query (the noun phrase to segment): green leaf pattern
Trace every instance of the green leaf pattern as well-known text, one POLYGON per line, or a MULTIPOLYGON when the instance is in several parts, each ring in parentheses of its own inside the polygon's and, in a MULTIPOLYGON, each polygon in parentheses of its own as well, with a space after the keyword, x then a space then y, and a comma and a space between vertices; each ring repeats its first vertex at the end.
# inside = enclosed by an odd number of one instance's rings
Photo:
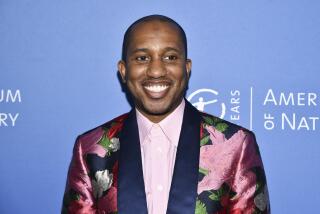
POLYGON ((201 173, 205 175, 208 175, 209 174, 209 170, 207 170, 203 168, 199 167, 199 173, 201 173))
POLYGON ((209 196, 210 199, 216 201, 220 201, 222 196, 225 194, 225 190, 224 186, 221 186, 221 188, 217 190, 209 191, 211 194, 209 196))
POLYGON ((205 122, 204 126, 214 126, 218 131, 223 132, 227 130, 228 126, 224 121, 223 123, 223 120, 217 117, 215 117, 203 116, 204 122, 205 122))
POLYGON ((223 132, 228 128, 228 125, 225 123, 218 123, 218 125, 217 123, 215 127, 218 131, 223 132))
POLYGON ((99 144, 104 148, 105 148, 107 151, 109 147, 111 143, 111 142, 106 136, 106 134, 103 134, 103 135, 99 142, 97 143, 99 144))
MULTIPOLYGON (((104 133, 98 143, 100 145, 107 151, 107 156, 110 156, 111 154, 111 152, 116 152, 120 147, 119 139, 115 137, 114 137, 110 139, 107 136, 107 134, 109 130, 110 129, 104 128, 104 133)), ((112 123, 115 124, 117 123, 112 123)))
POLYGON ((203 203, 199 200, 198 201, 197 199, 196 204, 195 214, 207 214, 207 212, 205 204, 203 203))
POLYGON ((210 135, 203 137, 200 142, 200 146, 206 145, 209 141, 210 140, 210 136, 208 136, 210 135))

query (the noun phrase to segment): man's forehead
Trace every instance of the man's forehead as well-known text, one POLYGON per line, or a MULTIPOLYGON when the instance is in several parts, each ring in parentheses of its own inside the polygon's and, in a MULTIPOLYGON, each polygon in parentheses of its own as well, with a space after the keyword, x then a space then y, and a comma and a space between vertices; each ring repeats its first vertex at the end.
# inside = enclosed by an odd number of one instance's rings
POLYGON ((185 57, 187 57, 187 41, 185 33, 181 26, 176 22, 170 18, 164 16, 158 15, 153 15, 144 17, 131 24, 125 33, 122 48, 122 58, 125 62, 128 54, 131 54, 135 49, 140 48, 150 48, 157 43, 162 50, 165 46, 169 47, 170 46, 175 48, 179 50, 179 52, 183 52, 185 57), (144 45, 146 47, 140 47, 144 45))
POLYGON ((177 34, 178 36, 182 36, 178 27, 172 23, 166 21, 158 20, 149 20, 147 21, 140 22, 134 25, 131 32, 132 36, 131 34, 132 37, 136 35, 134 34, 138 34, 142 33, 143 34, 147 32, 148 31, 155 31, 153 32, 165 31, 169 32, 171 34, 177 34))
POLYGON ((160 21, 150 21, 146 22, 143 22, 139 23, 132 29, 129 43, 129 47, 138 46, 146 44, 151 40, 155 41, 157 40, 165 43, 177 48, 183 48, 183 43, 181 34, 178 28, 173 24, 168 22, 160 21))

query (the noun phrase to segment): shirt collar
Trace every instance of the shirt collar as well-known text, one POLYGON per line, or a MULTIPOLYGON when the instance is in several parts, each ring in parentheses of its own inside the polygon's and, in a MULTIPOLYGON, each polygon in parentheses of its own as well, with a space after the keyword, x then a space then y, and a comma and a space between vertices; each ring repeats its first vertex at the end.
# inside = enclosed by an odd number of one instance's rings
MULTIPOLYGON (((176 109, 165 118, 161 121, 158 124, 162 130, 169 140, 171 142, 177 147, 180 135, 182 125, 184 109, 185 109, 185 100, 183 99, 182 101, 176 109)), ((152 126, 156 124, 152 122, 136 109, 137 120, 139 132, 140 141, 141 145, 145 140, 145 139, 148 135, 152 127, 152 126)))

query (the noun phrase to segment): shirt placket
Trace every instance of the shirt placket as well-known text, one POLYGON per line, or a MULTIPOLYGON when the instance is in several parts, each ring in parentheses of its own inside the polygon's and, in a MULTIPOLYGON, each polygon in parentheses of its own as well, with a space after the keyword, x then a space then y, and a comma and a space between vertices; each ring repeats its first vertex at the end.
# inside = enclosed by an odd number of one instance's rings
POLYGON ((169 166, 167 150, 167 140, 161 128, 157 123, 152 128, 150 133, 152 137, 151 142, 152 157, 151 158, 152 165, 151 169, 152 173, 151 181, 153 212, 153 214, 165 214, 165 209, 167 205, 166 196, 167 189, 168 169, 169 166))

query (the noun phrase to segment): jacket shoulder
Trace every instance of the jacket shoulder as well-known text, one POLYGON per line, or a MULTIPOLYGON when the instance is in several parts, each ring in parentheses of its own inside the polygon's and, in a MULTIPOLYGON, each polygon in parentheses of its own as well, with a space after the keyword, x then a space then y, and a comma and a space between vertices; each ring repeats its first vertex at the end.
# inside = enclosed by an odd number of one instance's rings
POLYGON ((116 124, 123 124, 123 123, 127 117, 128 115, 128 113, 124 113, 126 114, 123 114, 112 119, 96 127, 81 134, 78 136, 81 138, 89 135, 93 132, 97 131, 99 129, 105 129, 105 130, 109 129, 116 124))
POLYGON ((100 156, 104 156, 107 151, 111 152, 117 149, 118 141, 119 143, 118 137, 123 126, 124 122, 128 115, 128 113, 119 116, 109 121, 90 130, 85 132, 77 137, 75 148, 77 149, 81 148, 83 154, 93 153, 100 156))
POLYGON ((242 131, 250 135, 254 135, 253 132, 252 132, 246 128, 226 120, 222 119, 218 117, 204 112, 200 112, 201 117, 201 121, 202 125, 208 126, 212 126, 218 131, 224 134, 227 139, 228 139, 232 136, 239 131, 242 131))

